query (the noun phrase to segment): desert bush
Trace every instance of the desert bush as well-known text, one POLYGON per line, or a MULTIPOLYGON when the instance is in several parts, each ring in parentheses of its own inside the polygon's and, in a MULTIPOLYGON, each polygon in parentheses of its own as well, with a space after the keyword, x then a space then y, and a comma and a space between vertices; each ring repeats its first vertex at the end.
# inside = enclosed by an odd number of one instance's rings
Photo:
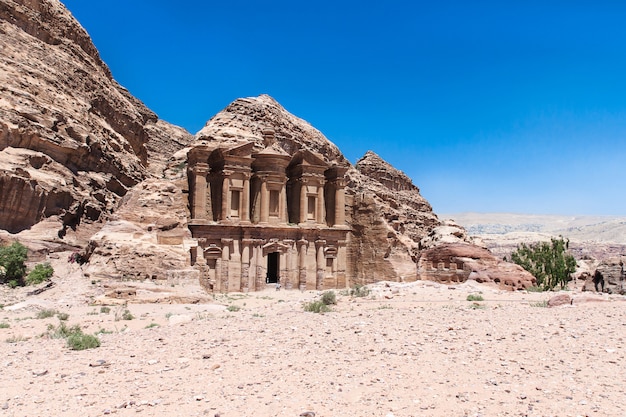
POLYGON ((102 306, 100 309, 100 312, 106 314, 110 313, 111 310, 110 307, 106 306, 102 306))
POLYGON ((466 299, 468 301, 484 301, 484 298, 479 294, 469 294, 466 299))
POLYGON ((9 323, 4 322, 0 322, 0 329, 8 328, 10 327, 9 323))
POLYGON ((45 262, 47 263, 37 264, 33 269, 28 275, 25 282, 29 285, 36 285, 49 279, 53 275, 54 271, 50 263, 45 262))
POLYGON ((327 291, 323 293, 321 297, 321 301, 326 305, 335 305, 337 304, 336 295, 334 291, 327 291))
POLYGON ((307 303, 304 304, 304 311, 308 312, 319 313, 323 313, 330 312, 331 310, 332 309, 321 300, 317 300, 307 303))
POLYGON ((52 317, 57 314, 57 311, 53 309, 45 309, 40 311, 36 314, 36 318, 39 319, 43 319, 52 317))
POLYGON ((557 239, 552 237, 550 243, 544 242, 528 245, 523 243, 519 245, 516 251, 512 253, 511 258, 513 262, 521 266, 536 278, 538 287, 545 291, 553 289, 559 285, 561 289, 565 289, 570 278, 570 274, 574 272, 576 267, 576 262, 574 257, 568 253, 569 241, 560 237, 557 239))
POLYGON ((57 318, 61 321, 65 321, 68 320, 70 314, 61 312, 57 314, 57 318))
POLYGON ((350 291, 350 295, 354 297, 365 297, 369 295, 371 290, 367 287, 359 284, 356 284, 350 291))
POLYGON ((71 334, 71 335, 67 337, 67 345, 70 349, 75 350, 83 350, 87 349, 96 348, 100 346, 100 340, 96 336, 83 333, 82 331, 71 334))
POLYGON ((234 305, 229 305, 227 308, 228 311, 231 312, 236 312, 241 310, 241 307, 234 305))
POLYGON ((124 320, 132 320, 135 318, 132 314, 127 308, 123 313, 121 317, 124 320))
POLYGON ((55 339, 66 338, 73 334, 78 333, 83 333, 79 325, 76 325, 69 327, 64 323, 61 323, 56 327, 50 323, 47 328, 47 333, 48 337, 55 339))
POLYGON ((68 327, 65 323, 61 323, 56 327, 50 324, 48 327, 48 337, 55 339, 65 339, 68 347, 73 350, 82 350, 100 347, 100 340, 95 336, 84 333, 78 324, 68 327))
POLYGON ((3 273, 0 277, 2 283, 6 282, 13 288, 24 283, 23 278, 26 271, 26 267, 25 262, 27 258, 27 248, 19 242, 14 242, 13 244, 4 247, 0 247, 0 265, 3 269, 3 273))
POLYGON ((15 335, 17 336, 13 336, 6 339, 5 340, 6 343, 16 343, 28 340, 29 338, 22 335, 15 335))

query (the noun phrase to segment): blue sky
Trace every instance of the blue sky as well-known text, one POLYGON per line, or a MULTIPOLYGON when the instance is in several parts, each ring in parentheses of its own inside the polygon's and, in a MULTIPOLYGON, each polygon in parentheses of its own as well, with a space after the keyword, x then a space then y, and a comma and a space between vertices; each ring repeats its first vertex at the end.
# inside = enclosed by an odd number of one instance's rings
POLYGON ((475 1, 315 1, 219 1, 110 0, 106 1, 67 0, 63 2, 89 33, 115 78, 163 119, 195 133, 215 114, 237 98, 269 93, 289 111, 314 125, 341 149, 353 164, 369 149, 409 175, 437 213, 474 212, 507 212, 549 214, 626 214, 626 34, 626 2, 616 1, 475 1))

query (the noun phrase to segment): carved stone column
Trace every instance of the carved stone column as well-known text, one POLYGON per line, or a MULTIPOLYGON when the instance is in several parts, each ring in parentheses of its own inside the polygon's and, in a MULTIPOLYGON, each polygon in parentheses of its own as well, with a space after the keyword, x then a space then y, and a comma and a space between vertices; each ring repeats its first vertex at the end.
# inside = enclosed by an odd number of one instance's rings
POLYGON ((345 186, 343 180, 337 179, 335 182, 335 216, 334 227, 340 227, 345 226, 345 186))
POLYGON ((307 186, 307 179, 300 179, 301 186, 300 193, 300 216, 299 220, 301 224, 306 223, 308 214, 308 209, 307 186))
POLYGON ((222 188, 222 202, 221 213, 220 220, 226 220, 230 218, 230 197, 229 180, 230 172, 224 171, 223 175, 224 175, 223 179, 222 188))
POLYGON ((255 286, 257 291, 262 289, 265 287, 266 271, 266 267, 264 264, 263 251, 262 246, 265 242, 261 239, 255 239, 254 243, 255 247, 256 259, 256 282, 255 286))
POLYGON ((299 289, 302 291, 306 290, 307 285, 306 280, 307 276, 306 271, 306 248, 308 241, 303 239, 297 240, 298 254, 298 281, 299 289))
POLYGON ((324 211, 325 211, 324 188, 321 182, 318 186, 317 198, 316 219, 316 223, 321 224, 325 223, 325 215, 324 211))
POLYGON ((280 223, 287 223, 288 221, 287 204, 287 197, 286 188, 284 184, 281 186, 280 195, 280 200, 279 204, 280 212, 280 223))
POLYGON ((242 239, 241 277, 240 288, 241 292, 245 293, 249 291, 250 275, 251 253, 250 246, 254 240, 251 239, 242 239))
POLYGON ((260 223, 269 223, 269 207, 270 203, 269 198, 269 192, 267 188, 267 178, 261 178, 261 190, 260 192, 261 196, 260 219, 260 223))
POLYGON ((337 278, 337 288, 349 288, 349 279, 352 277, 348 277, 346 272, 347 266, 347 254, 346 241, 341 239, 338 243, 338 250, 336 262, 336 266, 337 270, 336 274, 337 278))
POLYGON ((323 290, 324 272, 325 266, 324 247, 327 241, 323 240, 315 240, 316 250, 316 290, 323 290))
POLYGON ((297 258, 297 254, 294 249, 295 241, 290 239, 286 239, 282 242, 288 246, 285 257, 286 259, 286 272, 283 283, 285 289, 292 289, 294 285, 294 282, 297 278, 296 274, 297 268, 297 262, 294 267, 294 258, 297 258))
POLYGON ((228 292, 229 286, 229 272, 230 250, 230 245, 234 239, 223 238, 221 239, 222 247, 222 251, 221 276, 220 290, 223 292, 228 292))
POLYGON ((197 219, 207 219, 207 214, 206 205, 208 200, 210 197, 210 192, 207 186, 207 174, 209 169, 208 164, 202 163, 197 163, 193 169, 194 178, 193 203, 192 210, 193 208, 192 218, 197 219))
POLYGON ((247 173, 244 177, 243 186, 242 210, 241 219, 244 222, 250 222, 250 215, 249 211, 250 203, 250 177, 247 173))

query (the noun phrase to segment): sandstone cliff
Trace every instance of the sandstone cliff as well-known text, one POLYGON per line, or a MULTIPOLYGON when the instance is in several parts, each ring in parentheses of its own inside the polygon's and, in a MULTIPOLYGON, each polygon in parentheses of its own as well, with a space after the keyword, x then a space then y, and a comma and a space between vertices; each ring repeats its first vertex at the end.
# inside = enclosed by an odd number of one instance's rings
POLYGON ((95 221, 114 210, 120 199, 130 188, 148 176, 150 163, 154 160, 157 166, 164 164, 154 157, 161 153, 158 149, 172 138, 184 143, 191 136, 180 129, 170 128, 125 89, 115 82, 88 35, 62 4, 53 0, 0 0, 0 196, 0 229, 16 232, 29 228, 44 218, 59 216, 61 236, 67 227, 73 228, 83 220, 95 221))
POLYGON ((277 145, 290 155, 299 149, 307 149, 322 157, 326 162, 347 167, 347 221, 352 229, 349 245, 357 282, 365 284, 381 280, 401 281, 416 279, 416 264, 427 250, 442 244, 472 242, 464 230, 457 225, 440 222, 431 207, 408 177, 370 151, 353 167, 333 143, 307 122, 291 114, 268 95, 236 100, 208 121, 194 139, 188 132, 161 120, 115 81, 85 31, 58 0, 0 0, 0 228, 36 243, 44 257, 52 242, 60 250, 72 249, 67 244, 88 245, 82 254, 90 260, 85 272, 95 279, 173 280, 194 277, 194 271, 189 268, 185 163, 188 146, 199 143, 221 144, 252 140, 260 150, 263 146, 263 129, 273 128, 277 145))

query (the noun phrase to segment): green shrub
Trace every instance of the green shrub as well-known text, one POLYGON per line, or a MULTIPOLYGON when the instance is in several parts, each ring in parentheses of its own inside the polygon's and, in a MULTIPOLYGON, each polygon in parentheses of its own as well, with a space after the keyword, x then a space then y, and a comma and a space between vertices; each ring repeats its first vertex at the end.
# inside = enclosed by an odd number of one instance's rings
POLYGON ((37 319, 43 319, 53 317, 56 313, 57 315, 57 311, 52 309, 46 309, 39 311, 36 316, 37 319))
POLYGON ((569 240, 565 240, 561 237, 558 239, 552 238, 550 243, 544 242, 528 245, 522 243, 511 256, 512 261, 522 267, 536 278, 538 287, 545 291, 553 289, 558 286, 562 289, 566 288, 571 273, 575 272, 576 264, 575 258, 567 252, 569 245, 569 240))
POLYGON ((356 284, 350 291, 350 295, 354 297, 365 297, 369 295, 371 290, 367 287, 359 284, 356 284))
POLYGON ((135 318, 127 308, 123 313, 122 315, 122 319, 125 320, 133 320, 135 318))
POLYGON ((96 348, 100 346, 100 340, 96 336, 82 333, 82 331, 80 332, 71 334, 67 339, 67 345, 70 349, 75 350, 83 350, 87 349, 96 348))
POLYGON ((34 268, 28 275, 25 282, 29 285, 35 285, 50 279, 53 275, 54 271, 52 267, 49 263, 45 263, 41 264, 37 264, 34 268))
POLYGON ((69 314, 67 313, 59 313, 58 312, 57 317, 60 321, 64 321, 68 320, 69 316, 69 314))
POLYGON ((48 325, 48 337, 55 339, 66 339, 67 345, 71 350, 82 350, 99 347, 100 343, 99 339, 95 336, 83 333, 83 332, 79 325, 75 325, 68 327, 65 323, 61 323, 56 328, 52 325, 48 325))
POLYGON ((110 307, 106 306, 102 306, 100 309, 100 312, 106 314, 110 313, 111 310, 110 307))
POLYGON ((9 323, 4 322, 0 322, 0 329, 8 328, 10 327, 9 323))
POLYGON ((161 326, 157 323, 153 323, 155 322, 151 323, 144 328, 148 329, 157 327, 161 326))
POLYGON ((27 258, 27 248, 19 242, 14 242, 13 244, 4 247, 0 247, 0 265, 4 271, 0 277, 0 282, 7 282, 13 288, 19 285, 23 285, 23 278, 26 271, 25 262, 27 258))
POLYGON ((50 323, 47 328, 49 337, 55 339, 66 338, 73 334, 78 333, 83 333, 79 325, 76 325, 69 327, 64 323, 61 323, 56 327, 50 323))
POLYGON ((322 294, 321 301, 326 305, 336 305, 337 303, 336 299, 336 295, 334 291, 327 291, 322 294))
POLYGON ((469 294, 466 299, 468 301, 484 301, 484 298, 479 294, 469 294))
POLYGON ((323 313, 330 312, 331 310, 332 309, 321 300, 317 300, 307 303, 304 304, 304 311, 308 312, 319 313, 323 313))
POLYGON ((236 312, 241 310, 241 307, 234 305, 229 305, 227 308, 228 311, 231 312, 236 312))

